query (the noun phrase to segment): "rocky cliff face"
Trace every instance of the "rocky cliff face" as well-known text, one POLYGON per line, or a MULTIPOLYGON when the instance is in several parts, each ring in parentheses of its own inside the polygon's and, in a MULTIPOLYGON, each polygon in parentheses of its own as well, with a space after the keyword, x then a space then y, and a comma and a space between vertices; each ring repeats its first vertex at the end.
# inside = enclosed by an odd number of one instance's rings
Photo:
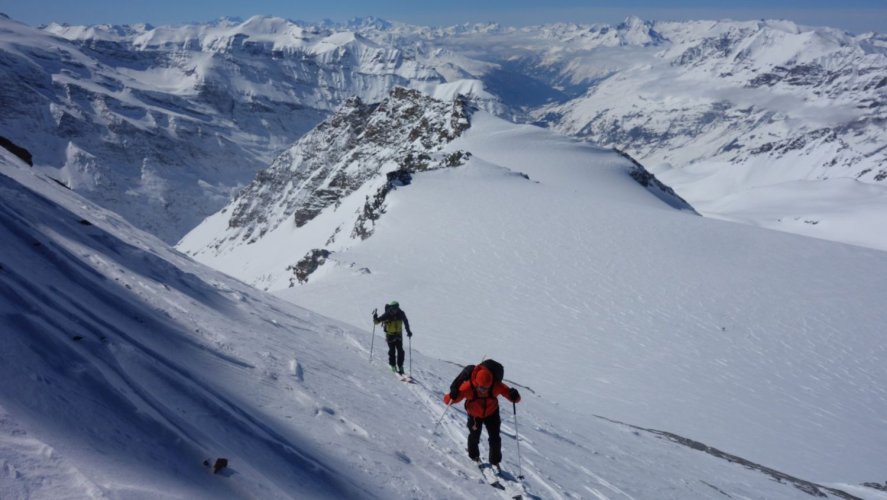
POLYGON ((232 232, 227 239, 238 239, 250 243, 287 221, 300 228, 329 206, 337 204, 375 178, 384 178, 386 182, 369 197, 350 232, 351 237, 367 238, 371 233, 373 223, 384 210, 384 196, 393 186, 408 184, 412 173, 460 165, 467 156, 464 152, 440 153, 441 148, 467 129, 469 104, 462 98, 449 103, 437 101, 414 90, 395 88, 383 102, 366 104, 358 98, 351 98, 332 116, 274 160, 270 167, 260 172, 252 183, 240 192, 230 207, 231 215, 228 225, 232 232))
POLYGON ((310 248, 303 258, 290 265, 295 281, 305 281, 320 260, 328 258, 333 249, 348 245, 347 240, 362 240, 371 236, 376 222, 385 212, 387 194, 393 189, 408 185, 414 173, 461 166, 471 154, 460 150, 445 150, 445 146, 469 128, 472 105, 464 98, 457 98, 450 102, 436 100, 416 91, 397 87, 380 103, 366 103, 355 97, 346 101, 335 113, 274 160, 269 168, 260 171, 256 177, 221 213, 226 227, 207 242, 183 241, 182 248, 195 255, 203 251, 212 251, 223 254, 243 245, 251 245, 274 231, 302 228, 326 212, 331 225, 318 228, 324 237, 314 240, 325 248, 310 248))

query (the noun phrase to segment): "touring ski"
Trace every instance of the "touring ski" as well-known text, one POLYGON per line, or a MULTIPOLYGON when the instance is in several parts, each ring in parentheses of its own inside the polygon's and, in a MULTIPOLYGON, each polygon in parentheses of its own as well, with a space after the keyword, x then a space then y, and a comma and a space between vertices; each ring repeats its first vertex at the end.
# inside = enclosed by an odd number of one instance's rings
POLYGON ((504 488, 509 497, 515 500, 523 500, 524 487, 521 481, 517 479, 509 472, 501 470, 502 469, 494 465, 494 469, 498 478, 500 479, 500 483, 504 488))
POLYGON ((488 463, 476 462, 478 468, 483 476, 485 482, 494 488, 503 492, 503 496, 507 495, 507 497, 516 500, 522 500, 524 497, 524 486, 513 477, 510 473, 503 471, 497 466, 492 465, 488 463))
POLYGON ((505 491, 505 486, 502 485, 497 474, 493 469, 491 465, 487 463, 477 462, 477 466, 481 473, 483 477, 485 482, 491 486, 497 489, 505 491))

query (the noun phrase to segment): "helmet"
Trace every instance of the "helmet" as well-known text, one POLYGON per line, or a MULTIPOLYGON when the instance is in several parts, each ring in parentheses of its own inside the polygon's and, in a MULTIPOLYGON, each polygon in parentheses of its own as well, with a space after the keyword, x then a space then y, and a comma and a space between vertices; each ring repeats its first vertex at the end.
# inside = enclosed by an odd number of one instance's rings
POLYGON ((472 375, 472 382, 474 386, 479 387, 491 387, 493 383, 493 375, 487 368, 483 367, 479 367, 472 375))
POLYGON ((399 303, 397 301, 393 300, 387 304, 390 306, 393 307, 399 307, 399 303))

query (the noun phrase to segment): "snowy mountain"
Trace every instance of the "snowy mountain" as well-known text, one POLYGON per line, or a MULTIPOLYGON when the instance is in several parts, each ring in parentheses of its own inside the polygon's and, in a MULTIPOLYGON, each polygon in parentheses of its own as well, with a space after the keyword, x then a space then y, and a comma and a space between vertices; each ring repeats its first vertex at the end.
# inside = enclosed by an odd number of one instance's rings
MULTIPOLYGON (((202 262, 315 311, 367 329, 371 309, 394 297, 405 307, 424 353, 448 360, 477 360, 487 354, 505 363, 514 379, 544 398, 580 435, 594 416, 677 434, 783 472, 835 484, 874 482, 885 464, 880 448, 887 438, 882 423, 887 375, 881 360, 885 258, 884 253, 699 217, 685 202, 663 190, 651 175, 621 155, 532 126, 512 124, 475 108, 464 117, 469 126, 439 142, 438 159, 459 151, 462 165, 412 173, 408 184, 389 174, 402 166, 388 159, 399 157, 409 125, 393 130, 387 147, 356 132, 391 116, 385 109, 410 110, 419 101, 425 106, 409 114, 436 123, 451 123, 455 108, 397 91, 376 112, 358 118, 360 107, 345 107, 282 157, 228 208, 210 218, 181 241, 179 248, 202 262), (339 145, 323 180, 304 181, 304 145, 320 142, 339 145), (370 238, 351 229, 366 206, 377 208, 370 238), (250 225, 234 224, 237 207, 266 207, 267 221, 249 217, 250 225), (334 178, 351 187, 321 207, 314 203, 334 178), (382 204, 368 203, 383 184, 389 188, 382 204), (351 171, 339 158, 355 158, 351 171), (265 192, 287 196, 263 200, 265 192), (388 165, 377 171, 364 165, 388 165)), ((583 475, 581 459, 567 469, 583 475)))
MULTIPOLYGON (((460 366, 422 353, 447 337, 434 330, 423 302, 443 299, 425 286, 407 301, 421 349, 410 349, 410 369, 416 384, 402 384, 379 360, 382 341, 376 338, 374 361, 367 364, 372 332, 331 320, 274 298, 198 264, 34 170, 0 150, 0 238, 0 320, 3 332, 0 395, 0 496, 8 498, 489 498, 493 492, 464 455, 464 414, 459 408, 445 412, 439 397, 460 366), (228 465, 213 475, 211 465, 226 457, 228 465)), ((885 498, 878 485, 820 484, 669 431, 642 428, 640 414, 619 424, 606 406, 585 392, 591 385, 626 386, 616 370, 603 382, 600 361, 552 355, 548 342, 527 342, 534 355, 515 357, 508 331, 477 323, 501 348, 491 352, 506 363, 506 380, 525 394, 515 413, 502 408, 506 475, 524 474, 524 498, 713 498, 885 498), (551 390, 560 366, 593 372, 558 390, 551 390)), ((601 246, 609 253, 610 266, 620 267, 643 251, 651 261, 635 260, 636 272, 655 280, 661 255, 680 260, 674 244, 620 247, 626 237, 658 237, 688 223, 693 237, 737 235, 724 224, 674 212, 623 175, 610 154, 599 154, 600 164, 565 164, 534 182, 474 158, 463 167, 416 174, 414 184, 392 193, 390 212, 367 243, 380 242, 395 252, 372 264, 384 287, 390 284, 386 263, 404 267, 397 284, 428 282, 427 275, 458 260, 467 266, 448 276, 455 281, 500 258, 476 231, 489 221, 461 218, 475 203, 498 204, 499 230, 512 230, 511 210, 534 230, 540 221, 575 224, 538 211, 536 220, 524 218, 540 204, 572 191, 556 184, 557 169, 580 173, 573 187, 584 191, 606 176, 596 199, 567 194, 572 204, 581 199, 599 210, 575 212, 572 219, 627 217, 618 223, 651 221, 612 232, 580 231, 575 237, 607 237, 601 246), (435 253, 409 256, 390 241, 424 223, 445 223, 463 228, 455 240, 425 233, 417 252, 446 241, 435 253), (422 275, 413 273, 419 260, 434 264, 422 275), (465 191, 440 190, 454 181, 465 191), (436 211, 413 203, 417 197, 436 211), (449 261, 440 258, 461 247, 449 261), (605 209, 617 197, 624 202, 605 209)), ((843 347, 816 361, 841 368, 819 373, 809 356, 821 337, 824 318, 808 316, 802 340, 785 331, 771 339, 757 330, 754 341, 741 339, 751 325, 729 322, 730 332, 713 332, 719 343, 701 342, 682 362, 719 352, 710 362, 721 383, 738 374, 749 344, 755 344, 758 366, 786 366, 774 378, 754 373, 752 387, 764 395, 793 394, 798 377, 814 373, 832 391, 811 387, 780 403, 815 403, 822 412, 781 427, 785 407, 773 407, 773 424, 785 443, 804 436, 807 422, 850 415, 856 436, 845 435, 839 425, 798 452, 818 449, 823 460, 849 450, 860 464, 859 475, 881 467, 883 434, 867 426, 862 406, 877 410, 884 378, 872 337, 862 334, 881 309, 869 308, 862 292, 838 296, 835 308, 855 319, 852 335, 831 334, 843 347), (785 365, 783 350, 771 351, 772 342, 791 342, 797 364, 785 365), (872 379, 847 395, 862 371, 872 379), (838 402, 849 405, 841 415, 832 414, 838 402), (853 364, 842 353, 860 356, 853 364)), ((884 254, 815 241, 805 247, 812 259, 846 255, 826 277, 837 293, 849 279, 883 285, 884 254)), ((595 332, 597 351, 608 350, 610 368, 631 360, 637 384, 664 366, 650 362, 648 347, 629 343, 638 333, 627 331, 610 340, 595 332)), ((789 253, 807 240, 741 227, 738 240, 769 247, 777 265, 798 261, 789 253)), ((699 395, 663 372, 662 384, 622 399, 638 399, 657 391, 680 402, 699 395)), ((454 312, 504 268, 491 266, 483 280, 435 305, 442 312, 454 312)), ((639 292, 636 279, 612 281, 607 304, 639 292)), ((745 395, 720 390, 708 394, 707 407, 729 411, 729 401, 745 395)), ((740 282, 711 281, 721 291, 749 303, 740 282)), ((507 127, 499 130, 510 139, 532 139, 538 132, 507 127)), ((716 388, 709 369, 694 378, 699 390, 716 388)), ((512 312, 522 285, 501 300, 504 312, 512 312)), ((572 262, 575 245, 563 246, 552 240, 564 262, 572 262)), ((473 332, 453 327, 449 339, 466 343, 473 332)), ((756 296, 757 316, 767 319, 769 301, 756 296)), ((725 425, 723 430, 748 436, 761 429, 725 425)), ((503 125, 488 118, 477 118, 472 128, 503 125)), ((556 328, 578 311, 564 308, 556 328)), ((354 293, 339 287, 340 307, 354 293)), ((783 305, 796 311, 805 306, 798 298, 783 305)), ((791 265, 780 278, 802 278, 791 265)), ((628 309, 609 308, 616 318, 627 318, 628 309)), ((477 361, 473 349, 455 363, 477 361)), ((588 156, 587 147, 574 145, 576 156, 588 156)), ((552 304, 536 299, 537 314, 552 304)), ((674 356, 684 344, 657 354, 674 356)), ((464 319, 475 320, 477 311, 467 308, 464 319)), ((705 434, 713 421, 690 434, 705 434)), ((446 274, 433 281, 446 288, 446 274)), ((349 309, 368 309, 374 300, 349 309)), ((699 273, 713 270, 713 259, 699 273)), ((557 283, 569 290, 575 281, 557 283)))
POLYGON ((618 26, 562 24, 518 29, 487 25, 435 30, 389 29, 388 39, 397 44, 422 43, 432 48, 423 62, 439 69, 453 64, 465 69, 459 77, 483 80, 486 91, 498 96, 511 111, 500 115, 550 126, 558 131, 628 152, 705 215, 887 250, 884 182, 887 177, 885 102, 887 95, 887 37, 877 34, 850 35, 833 29, 801 27, 787 21, 727 21, 647 22, 631 17, 618 26), (486 65, 464 62, 466 56, 483 60, 486 65))
POLYGON ((213 24, 176 27, 124 26, 71 27, 53 24, 38 30, 0 18, 0 71, 6 84, 0 94, 0 128, 8 139, 31 152, 37 165, 61 169, 54 176, 75 190, 172 243, 208 215, 219 209, 269 161, 352 95, 375 103, 395 85, 426 87, 443 79, 404 55, 398 48, 380 46, 352 32, 302 27, 278 18, 256 17, 243 22, 222 21, 213 24))
POLYGON ((647 22, 633 17, 616 26, 563 24, 518 28, 485 24, 432 28, 368 18, 343 24, 323 23, 316 25, 258 16, 250 19, 178 26, 70 26, 51 24, 36 30, 4 18, 0 19, 0 71, 7 84, 1 94, 0 134, 32 152, 38 168, 62 170, 53 177, 171 243, 223 206, 277 156, 353 95, 368 103, 378 103, 397 85, 447 100, 460 93, 471 97, 476 106, 513 121, 532 122, 628 153, 705 215, 887 250, 884 184, 887 168, 884 149, 887 40, 880 34, 849 35, 832 29, 802 27, 786 21, 719 21, 647 22))
POLYGON ((626 150, 695 205, 703 214, 882 249, 886 248, 887 220, 883 217, 884 181, 887 177, 887 154, 884 149, 886 110, 882 105, 887 94, 887 51, 884 37, 870 34, 856 37, 830 29, 803 29, 786 22, 697 22, 693 23, 650 23, 650 30, 668 41, 591 86, 582 97, 535 111, 558 130, 626 150))

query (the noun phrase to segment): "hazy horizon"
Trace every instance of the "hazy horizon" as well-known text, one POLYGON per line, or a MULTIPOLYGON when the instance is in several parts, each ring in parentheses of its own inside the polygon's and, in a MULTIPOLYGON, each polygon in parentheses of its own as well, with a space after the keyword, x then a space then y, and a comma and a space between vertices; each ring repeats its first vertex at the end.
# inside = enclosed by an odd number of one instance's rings
POLYGON ((205 22, 224 17, 248 18, 255 15, 267 15, 310 22, 329 20, 341 22, 357 17, 374 17, 414 24, 435 26, 490 22, 513 26, 565 22, 615 24, 630 16, 653 20, 728 19, 738 20, 769 19, 786 19, 801 25, 833 27, 854 33, 886 32, 887 4, 873 0, 852 0, 837 8, 831 3, 820 1, 803 2, 793 1, 766 2, 750 0, 732 2, 729 7, 714 7, 690 0, 673 1, 666 4, 648 1, 615 2, 602 0, 591 7, 578 0, 559 0, 542 7, 524 0, 508 2, 500 0, 479 4, 462 0, 453 0, 445 4, 427 5, 378 0, 365 2, 347 1, 334 3, 270 1, 260 2, 245 2, 241 0, 198 1, 185 4, 164 0, 121 3, 104 0, 86 0, 75 4, 58 0, 23 2, 0 0, 0 12, 18 21, 35 27, 53 22, 75 24, 133 24, 144 23, 159 25, 205 22))

